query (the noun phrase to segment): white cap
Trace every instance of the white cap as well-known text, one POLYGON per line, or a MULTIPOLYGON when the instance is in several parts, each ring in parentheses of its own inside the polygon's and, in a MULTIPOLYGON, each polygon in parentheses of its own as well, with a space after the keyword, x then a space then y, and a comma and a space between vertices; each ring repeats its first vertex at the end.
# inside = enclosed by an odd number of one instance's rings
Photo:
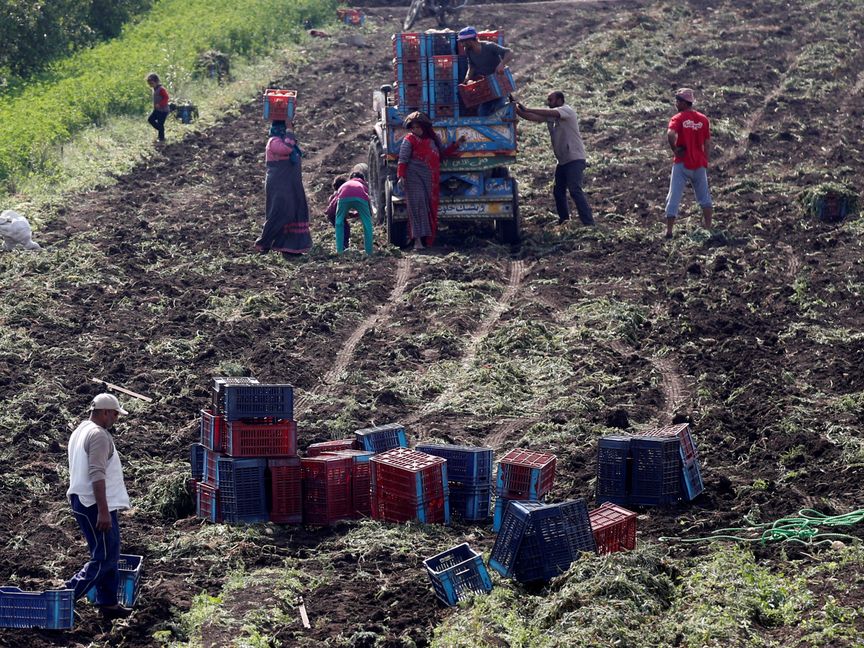
POLYGON ((102 393, 93 398, 90 410, 113 410, 124 415, 128 414, 128 412, 122 408, 117 398, 111 394, 107 393, 102 393))

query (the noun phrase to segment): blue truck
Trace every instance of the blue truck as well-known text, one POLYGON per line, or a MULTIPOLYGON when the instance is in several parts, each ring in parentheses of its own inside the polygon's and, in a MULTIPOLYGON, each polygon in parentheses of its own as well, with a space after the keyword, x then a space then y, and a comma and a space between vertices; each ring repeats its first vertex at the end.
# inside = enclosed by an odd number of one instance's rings
POLYGON ((436 57, 432 39, 442 40, 443 34, 426 34, 429 43, 423 44, 422 35, 402 34, 394 36, 394 43, 403 44, 397 38, 417 36, 419 52, 417 62, 403 61, 401 48, 394 44, 394 72, 396 87, 385 85, 373 94, 373 108, 377 116, 368 152, 370 198, 380 222, 386 223, 389 242, 400 247, 407 245, 407 206, 396 182, 396 166, 402 141, 407 132, 403 125, 404 116, 419 106, 433 120, 433 127, 445 145, 465 136, 467 141, 460 146, 460 157, 442 159, 440 172, 440 202, 438 214, 438 224, 473 222, 493 222, 499 242, 516 245, 521 241, 521 225, 518 200, 518 184, 508 168, 516 161, 517 149, 515 108, 510 102, 492 115, 483 117, 471 115, 472 110, 459 105, 456 78, 444 80, 434 78, 435 62, 440 59, 446 64, 448 56, 436 57), (420 106, 409 105, 408 92, 422 87, 420 106), (422 79, 406 78, 411 65, 421 66, 422 79), (442 87, 450 94, 442 98, 442 87))

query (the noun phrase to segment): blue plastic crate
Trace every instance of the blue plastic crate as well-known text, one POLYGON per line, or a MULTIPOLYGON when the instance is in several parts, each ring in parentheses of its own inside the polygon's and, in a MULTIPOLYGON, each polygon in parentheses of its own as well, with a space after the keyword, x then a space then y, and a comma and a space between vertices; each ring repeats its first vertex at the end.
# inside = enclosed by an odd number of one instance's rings
POLYGON ((452 606, 474 594, 482 594, 490 592, 493 586, 490 576, 481 555, 471 549, 466 542, 434 556, 424 560, 424 564, 435 591, 436 596, 448 606, 452 606))
POLYGON ((682 490, 686 495, 688 500, 694 500, 704 489, 704 487, 697 458, 683 464, 682 474, 684 486, 682 490))
POLYGON ((225 523, 252 523, 268 520, 266 492, 266 459, 242 459, 222 457, 217 460, 218 470, 218 485, 222 518, 225 523))
MULTIPOLYGON (((141 570, 143 560, 142 556, 134 555, 120 554, 118 562, 119 578, 117 593, 118 604, 128 608, 132 608, 136 602, 139 589, 141 570)), ((96 602, 95 587, 88 590, 86 595, 89 601, 96 602)))
POLYGON ((455 55, 457 51, 457 36, 456 32, 449 31, 447 32, 427 32, 423 35, 425 43, 424 46, 424 52, 426 56, 450 55, 455 55))
POLYGON ((194 443, 190 445, 190 463, 192 478, 197 481, 204 481, 205 463, 205 456, 207 449, 202 443, 194 443))
POLYGON ((632 460, 632 480, 630 498, 630 503, 638 505, 657 506, 672 504, 678 501, 681 496, 682 466, 680 455, 680 443, 678 437, 652 438, 637 438, 632 439, 630 444, 632 460))
POLYGON ((427 86, 427 94, 429 105, 459 106, 458 93, 458 84, 451 81, 430 81, 427 86))
POLYGON ((608 436, 598 440, 596 487, 596 503, 610 502, 625 505, 629 504, 630 480, 630 451, 631 437, 621 436, 608 436))
POLYGON ((13 586, 0 587, 0 628, 39 628, 56 630, 73 628, 74 619, 74 590, 51 590, 43 592, 27 592, 13 586))
POLYGON ((363 429, 355 431, 355 437, 360 448, 367 451, 378 453, 399 447, 406 448, 408 447, 405 431, 403 426, 399 424, 389 424, 386 425, 363 429))
POLYGON ((578 557, 579 553, 586 552, 596 553, 597 549, 595 538, 592 530, 589 513, 586 501, 580 497, 557 505, 568 524, 567 539, 574 557, 578 557))
POLYGON ((394 79, 397 83, 416 84, 420 84, 429 80, 429 68, 427 59, 413 60, 403 60, 397 58, 393 60, 394 79))
POLYGON ((401 112, 411 111, 421 109, 425 112, 429 102, 429 93, 428 82, 425 81, 420 83, 397 83, 396 92, 398 99, 398 107, 401 112))
POLYGON ((255 385, 259 384, 257 379, 250 377, 214 377, 212 385, 212 407, 214 415, 220 415, 224 410, 225 402, 224 404, 225 385, 255 385))
POLYGON ((293 419, 293 386, 285 384, 261 384, 257 385, 225 385, 225 409, 224 413, 226 420, 231 421, 248 418, 264 418, 293 419))
POLYGON ((517 557, 524 536, 529 525, 531 512, 545 505, 535 502, 505 501, 503 511, 503 521, 490 557, 489 566, 497 571, 503 576, 511 576, 515 569, 517 557))
POLYGON ((452 512, 467 521, 484 521, 489 518, 491 501, 491 486, 480 487, 457 485, 450 481, 450 507, 452 512))
POLYGON ((491 448, 442 444, 421 443, 416 445, 415 450, 447 459, 448 479, 452 482, 458 482, 466 486, 491 486, 491 481, 493 461, 493 452, 491 448))
POLYGON ((418 60, 427 56, 426 47, 427 40, 422 33, 412 32, 405 32, 392 35, 394 57, 406 60, 418 60))
POLYGON ((596 547, 585 502, 580 499, 558 504, 543 505, 530 511, 528 524, 518 550, 513 574, 516 579, 524 583, 542 580, 548 580, 566 571, 574 560, 584 551, 595 552, 596 547))

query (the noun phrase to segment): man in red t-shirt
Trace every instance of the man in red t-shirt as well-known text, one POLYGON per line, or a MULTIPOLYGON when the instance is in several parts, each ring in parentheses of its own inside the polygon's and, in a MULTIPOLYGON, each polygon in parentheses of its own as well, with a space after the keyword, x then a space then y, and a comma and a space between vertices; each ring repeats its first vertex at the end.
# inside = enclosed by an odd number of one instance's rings
POLYGON ((665 209, 667 226, 666 231, 666 238, 672 238, 672 232, 685 185, 689 182, 693 188, 697 201, 703 210, 703 223, 706 228, 711 228, 713 210, 707 176, 707 169, 711 146, 709 121, 706 116, 692 109, 694 101, 694 91, 688 88, 680 88, 675 95, 677 112, 670 120, 667 130, 667 140, 674 154, 673 164, 665 209))

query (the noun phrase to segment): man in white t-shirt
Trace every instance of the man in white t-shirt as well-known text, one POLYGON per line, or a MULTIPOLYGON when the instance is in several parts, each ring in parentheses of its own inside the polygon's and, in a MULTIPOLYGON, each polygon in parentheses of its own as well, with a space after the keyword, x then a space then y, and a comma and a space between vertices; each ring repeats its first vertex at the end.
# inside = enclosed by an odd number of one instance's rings
POLYGON ((548 109, 536 108, 529 108, 520 103, 516 103, 516 112, 520 117, 529 121, 547 123, 551 138, 553 150, 557 160, 553 192, 560 225, 570 220, 570 216, 567 195, 568 190, 576 205, 581 222, 585 225, 594 225, 593 215, 582 188, 582 183, 586 162, 585 149, 579 129, 578 117, 574 109, 566 104, 563 92, 555 91, 549 94, 547 98, 548 109))
POLYGON ((127 414, 115 396, 103 392, 93 399, 89 418, 81 423, 71 435, 68 446, 70 485, 67 493, 74 515, 86 539, 90 552, 90 559, 78 573, 66 582, 66 588, 74 590, 76 600, 94 588, 96 604, 105 618, 112 619, 128 616, 132 610, 118 605, 118 561, 120 553, 120 534, 116 511, 129 508, 129 499, 125 486, 120 459, 108 430, 116 421, 120 414, 127 414))

